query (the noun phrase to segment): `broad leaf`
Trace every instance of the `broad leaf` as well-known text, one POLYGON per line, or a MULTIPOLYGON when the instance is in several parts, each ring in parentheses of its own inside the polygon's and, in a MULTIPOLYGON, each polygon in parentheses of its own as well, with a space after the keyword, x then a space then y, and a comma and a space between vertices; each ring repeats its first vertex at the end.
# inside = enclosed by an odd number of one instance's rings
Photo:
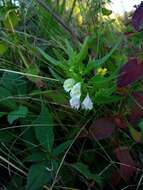
POLYGON ((69 140, 65 142, 56 147, 53 151, 53 155, 56 156, 57 156, 62 153, 69 147, 72 142, 72 140, 69 140))
POLYGON ((23 78, 25 77, 21 77, 20 75, 13 73, 4 72, 2 78, 2 83, 5 88, 9 90, 12 94, 21 95, 26 94, 27 92, 27 81, 23 78))
POLYGON ((85 177, 90 180, 93 180, 96 181, 100 186, 102 182, 102 179, 99 175, 91 173, 91 172, 88 167, 88 166, 82 163, 82 162, 78 162, 72 165, 72 166, 85 177))
POLYGON ((0 88, 0 105, 2 105, 11 109, 15 109, 17 107, 15 101, 14 102, 13 97, 10 91, 5 88, 1 87, 0 88))
POLYGON ((122 148, 118 148, 115 150, 115 154, 117 158, 120 162, 120 174, 123 178, 125 180, 129 179, 132 175, 133 177, 134 172, 136 171, 135 164, 129 152, 128 147, 124 147, 122 148))
POLYGON ((39 190, 50 181, 51 177, 46 169, 46 165, 45 163, 42 163, 38 164, 32 165, 30 169, 29 170, 27 180, 26 190, 39 190))
POLYGON ((143 96, 141 92, 133 92, 132 95, 133 99, 134 97, 134 102, 132 103, 134 103, 132 107, 132 110, 129 116, 129 119, 130 123, 134 124, 139 122, 140 119, 143 115, 143 108, 142 110, 143 104, 143 96))
POLYGON ((113 118, 115 119, 114 120, 117 127, 123 129, 127 128, 128 126, 126 122, 122 116, 117 116, 113 118))
POLYGON ((99 140, 101 140, 107 138, 111 136, 115 129, 115 124, 113 120, 109 118, 100 118, 93 122, 89 129, 89 137, 91 138, 95 138, 99 140))
POLYGON ((19 106, 19 108, 15 110, 10 112, 8 115, 8 122, 11 124, 16 120, 20 118, 25 118, 27 116, 28 112, 28 108, 24 106, 19 106))
POLYGON ((39 141, 41 145, 42 146, 47 150, 45 151, 51 152, 52 150, 53 145, 54 141, 53 123, 53 120, 51 115, 47 107, 43 105, 42 108, 41 112, 37 119, 32 123, 35 124, 34 128, 38 142, 39 141))
POLYGON ((130 59, 121 69, 119 73, 118 82, 117 80, 117 85, 119 88, 127 86, 136 81, 140 79, 143 75, 143 62, 140 62, 138 59, 134 58, 135 59, 130 59))

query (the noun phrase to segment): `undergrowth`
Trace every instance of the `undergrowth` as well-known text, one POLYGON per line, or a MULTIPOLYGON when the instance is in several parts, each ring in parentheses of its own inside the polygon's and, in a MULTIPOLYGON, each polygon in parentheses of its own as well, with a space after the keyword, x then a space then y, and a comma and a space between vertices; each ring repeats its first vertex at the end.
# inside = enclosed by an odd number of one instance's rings
POLYGON ((142 35, 143 17, 143 5, 136 7, 136 11, 129 14, 127 19, 112 16, 112 11, 107 8, 108 0, 24 0, 14 1, 6 0, 0 2, 0 108, 0 119, 1 123, 0 132, 0 190, 39 190, 43 189, 52 190, 56 189, 75 190, 92 190, 117 189, 142 190, 142 174, 143 153, 142 149, 143 115, 143 92, 142 87, 143 59, 142 51, 143 45, 142 35))

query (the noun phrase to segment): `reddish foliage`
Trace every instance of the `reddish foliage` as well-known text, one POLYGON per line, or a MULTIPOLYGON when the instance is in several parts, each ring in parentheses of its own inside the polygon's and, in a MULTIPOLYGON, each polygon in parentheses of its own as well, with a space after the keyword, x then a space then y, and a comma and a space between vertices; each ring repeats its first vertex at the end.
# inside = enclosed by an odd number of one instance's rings
POLYGON ((119 171, 121 176, 124 180, 128 180, 132 175, 133 177, 133 175, 136 170, 134 161, 131 156, 129 152, 129 151, 128 147, 119 148, 121 147, 117 148, 116 147, 115 152, 116 157, 119 161, 120 163, 120 169, 119 171))
POLYGON ((118 79, 117 84, 118 88, 124 87, 127 86, 132 83, 140 79, 143 74, 143 62, 139 61, 137 58, 133 58, 131 59, 121 68, 118 79))
POLYGON ((133 27, 134 27, 136 31, 140 31, 143 27, 143 1, 137 8, 133 15, 132 20, 133 27))
POLYGON ((93 122, 89 129, 89 137, 92 138, 96 138, 98 140, 104 139, 110 137, 114 131, 115 129, 115 124, 113 120, 109 118, 100 118, 93 122))
POLYGON ((121 180, 121 176, 120 176, 118 171, 114 170, 112 174, 112 180, 111 178, 112 184, 114 187, 118 185, 119 184, 121 180))
POLYGON ((140 108, 143 107, 143 95, 139 92, 133 92, 132 95, 134 99, 136 102, 133 107, 131 114, 129 116, 129 121, 133 124, 137 123, 143 115, 143 109, 140 108))
POLYGON ((118 128, 124 129, 128 127, 127 123, 125 121, 122 116, 116 116, 114 119, 115 123, 118 128))
POLYGON ((133 124, 134 124, 138 123, 140 119, 143 115, 143 111, 139 109, 137 107, 135 108, 134 109, 129 116, 129 118, 128 118, 130 123, 133 124))

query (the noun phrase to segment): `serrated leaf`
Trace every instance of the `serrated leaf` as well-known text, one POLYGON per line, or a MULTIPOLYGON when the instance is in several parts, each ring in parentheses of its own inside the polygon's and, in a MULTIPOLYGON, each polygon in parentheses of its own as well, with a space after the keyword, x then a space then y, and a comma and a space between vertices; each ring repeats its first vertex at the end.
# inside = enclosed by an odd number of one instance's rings
POLYGON ((19 108, 15 110, 10 112, 8 115, 8 122, 11 124, 16 120, 20 118, 25 118, 27 116, 28 112, 28 108, 24 106, 19 106, 19 108))
POLYGON ((34 128, 36 135, 37 140, 40 142, 41 146, 42 146, 47 150, 45 151, 51 152, 52 150, 53 145, 54 141, 53 123, 53 120, 51 115, 47 107, 43 105, 42 108, 41 112, 37 119, 32 123, 37 125, 34 128))

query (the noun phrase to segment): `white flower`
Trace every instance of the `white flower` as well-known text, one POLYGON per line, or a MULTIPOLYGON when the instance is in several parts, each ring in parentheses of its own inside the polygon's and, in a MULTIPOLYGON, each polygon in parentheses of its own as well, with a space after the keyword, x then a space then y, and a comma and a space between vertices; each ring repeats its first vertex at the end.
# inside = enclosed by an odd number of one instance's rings
POLYGON ((92 110, 93 108, 93 103, 90 97, 89 98, 89 94, 87 94, 87 95, 83 101, 82 104, 82 109, 88 110, 92 110))
POLYGON ((70 78, 66 80, 65 80, 63 85, 64 89, 66 92, 70 92, 73 87, 75 83, 75 80, 71 78, 70 78))
POLYGON ((79 82, 80 83, 76 83, 71 90, 70 94, 71 98, 75 97, 80 98, 81 94, 81 83, 79 82))
POLYGON ((80 107, 80 98, 76 97, 72 97, 70 100, 70 104, 72 108, 78 110, 80 107))

